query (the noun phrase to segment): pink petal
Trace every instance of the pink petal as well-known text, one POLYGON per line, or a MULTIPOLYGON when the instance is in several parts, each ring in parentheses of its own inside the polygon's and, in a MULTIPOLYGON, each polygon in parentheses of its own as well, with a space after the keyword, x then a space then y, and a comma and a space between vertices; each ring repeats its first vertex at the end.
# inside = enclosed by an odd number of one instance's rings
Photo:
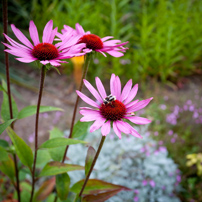
POLYGON ((134 116, 130 116, 132 117, 123 117, 125 118, 136 124, 141 125, 147 124, 151 122, 151 120, 146 119, 146 118, 134 116))
POLYGON ((104 123, 101 129, 101 132, 103 136, 105 136, 110 133, 111 126, 110 121, 106 121, 108 122, 104 123))
POLYGON ((60 63, 54 60, 51 60, 49 61, 52 66, 57 66, 55 67, 62 65, 60 63))
POLYGON ((85 85, 95 98, 101 103, 103 103, 103 100, 98 93, 96 89, 95 91, 95 89, 88 81, 84 79, 85 80, 83 80, 85 85))
POLYGON ((138 84, 134 85, 134 86, 130 92, 128 96, 125 100, 124 103, 125 105, 129 103, 129 102, 133 100, 137 93, 138 89, 138 84))
POLYGON ((143 100, 139 102, 135 105, 132 107, 128 109, 127 108, 127 113, 129 113, 137 111, 147 106, 149 103, 153 98, 153 97, 145 100, 143 100))
POLYGON ((115 74, 113 74, 111 75, 110 84, 110 89, 111 93, 113 96, 117 96, 116 91, 116 87, 115 78, 115 74))
POLYGON ((134 136, 135 137, 143 139, 142 138, 142 137, 131 125, 126 122, 124 122, 127 128, 128 127, 130 131, 130 134, 134 136))
POLYGON ((43 61, 40 61, 41 64, 45 65, 49 63, 49 61, 47 60, 43 61))
POLYGON ((89 98, 85 95, 79 91, 77 90, 76 92, 81 99, 88 104, 97 108, 99 108, 99 105, 91 99, 89 98))
POLYGON ((103 118, 99 118, 91 125, 90 130, 91 133, 98 129, 103 125, 106 120, 106 119, 103 118))
MULTIPOLYGON (((26 58, 14 58, 17 60, 21 62, 28 63, 35 61, 35 59, 29 58, 30 59, 26 58)), ((37 59, 36 58, 36 60, 37 60, 37 59)))
POLYGON ((109 39, 114 38, 113 36, 109 36, 105 37, 101 39, 102 41, 103 42, 109 39))
POLYGON ((126 126, 128 125, 124 123, 126 122, 120 121, 116 121, 117 126, 120 131, 126 134, 129 134, 130 133, 130 129, 126 126))
POLYGON ((32 20, 31 22, 30 20, 29 30, 30 36, 35 46, 40 43, 38 33, 37 28, 32 20))
POLYGON ((42 39, 43 43, 49 43, 50 38, 53 27, 53 22, 51 19, 46 25, 43 31, 43 35, 42 39))
POLYGON ((57 27, 54 29, 53 30, 51 33, 50 40, 49 38, 49 43, 51 43, 52 44, 57 32, 58 27, 57 29, 57 27))
POLYGON ((120 101, 124 101, 128 96, 130 92, 132 85, 132 79, 130 79, 126 84, 124 87, 122 92, 120 101))
POLYGON ((118 128, 117 124, 114 120, 113 125, 113 129, 115 133, 119 138, 120 140, 121 138, 121 132, 118 128))
POLYGON ((116 96, 117 100, 120 100, 121 92, 121 82, 119 77, 117 75, 115 81, 116 79, 116 94, 117 98, 116 96))
POLYGON ((107 46, 109 46, 118 45, 116 44, 122 42, 119 40, 109 40, 111 41, 107 41, 103 43, 104 47, 107 46))
POLYGON ((101 51, 100 50, 100 49, 94 51, 100 52, 103 56, 107 57, 105 53, 101 51))
POLYGON ((104 51, 106 52, 112 56, 115 57, 120 57, 124 55, 123 53, 116 51, 104 51))
POLYGON ((11 27, 14 33, 19 40, 20 41, 24 44, 30 48, 33 48, 33 46, 30 42, 20 30, 15 27, 15 25, 11 24, 11 27))
POLYGON ((138 99, 136 100, 131 102, 126 105, 125 105, 127 109, 131 109, 130 108, 135 106, 138 102, 139 100, 138 99))
POLYGON ((83 109, 85 110, 80 110, 80 114, 84 115, 85 116, 90 115, 99 116, 100 114, 100 112, 99 111, 94 109, 95 110, 91 109, 90 110, 88 109, 83 109))
POLYGON ((88 115, 90 116, 85 116, 80 119, 81 122, 87 122, 97 120, 95 119, 99 118, 93 115, 88 115))
POLYGON ((82 26, 78 23, 76 23, 75 28, 76 26, 77 33, 82 35, 86 33, 85 32, 82 26))
POLYGON ((101 81, 98 77, 95 78, 96 84, 98 91, 103 99, 104 100, 107 96, 106 92, 103 85, 101 81))

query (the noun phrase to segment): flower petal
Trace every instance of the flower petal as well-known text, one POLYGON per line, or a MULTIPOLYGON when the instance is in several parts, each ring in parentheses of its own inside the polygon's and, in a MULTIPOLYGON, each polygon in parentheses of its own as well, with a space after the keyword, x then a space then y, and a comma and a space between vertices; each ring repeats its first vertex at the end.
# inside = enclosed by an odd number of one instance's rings
POLYGON ((103 99, 104 100, 107 96, 105 89, 101 81, 97 76, 95 79, 97 88, 100 94, 103 99))
POLYGON ((53 22, 51 19, 46 25, 43 31, 43 35, 42 39, 43 43, 49 43, 50 37, 52 32, 53 26, 53 22))
POLYGON ((117 98, 116 96, 117 100, 120 100, 121 94, 121 82, 119 77, 117 75, 115 81, 116 79, 116 94, 117 98))
POLYGON ((110 84, 110 89, 111 93, 113 96, 117 96, 116 93, 116 87, 115 78, 115 74, 113 74, 111 75, 110 84))
POLYGON ((113 50, 111 51, 106 51, 107 53, 114 57, 120 57, 124 55, 123 53, 113 50))
POLYGON ((20 30, 16 28, 14 24, 11 24, 11 27, 14 33, 19 40, 20 41, 28 47, 31 48, 33 48, 33 45, 31 43, 20 30))
POLYGON ((103 42, 109 39, 114 38, 113 36, 109 36, 105 37, 101 39, 102 41, 103 42))
MULTIPOLYGON (((17 60, 21 62, 28 63, 35 61, 35 59, 29 58, 14 58, 17 60)), ((36 60, 37 60, 37 59, 36 58, 36 60)))
POLYGON ((37 28, 33 21, 30 21, 29 30, 30 36, 34 44, 34 46, 35 46, 40 43, 38 33, 37 28))
POLYGON ((151 120, 149 120, 146 118, 135 116, 130 116, 128 117, 123 117, 125 118, 136 124, 141 125, 147 124, 151 122, 151 120))
POLYGON ((120 100, 121 101, 123 102, 128 96, 130 92, 132 85, 132 79, 130 79, 126 84, 123 89, 120 100))
POLYGON ((91 99, 89 98, 85 95, 79 91, 77 90, 76 92, 79 97, 85 102, 88 104, 97 108, 99 108, 99 105, 91 99))
POLYGON ((82 26, 78 23, 76 23, 75 28, 76 26, 77 33, 83 35, 85 34, 85 32, 82 26))
POLYGON ((120 121, 116 121, 117 126, 120 131, 126 134, 129 134, 130 132, 130 130, 125 123, 126 122, 120 121))
POLYGON ((129 103, 129 102, 133 100, 137 93, 138 89, 138 84, 134 85, 134 86, 130 92, 128 96, 125 100, 124 103, 125 105, 129 103))
POLYGON ((134 136, 134 137, 141 138, 142 140, 142 136, 132 127, 129 123, 125 122, 126 128, 127 126, 130 130, 130 134, 134 136))
POLYGON ((110 121, 106 121, 108 122, 104 123, 101 129, 101 132, 103 136, 105 136, 110 133, 111 125, 110 126, 110 121))
POLYGON ((119 138, 120 140, 121 138, 121 132, 118 128, 117 124, 114 120, 113 125, 113 129, 115 133, 119 138))
POLYGON ((135 100, 131 102, 126 105, 125 105, 127 109, 128 109, 135 106, 138 102, 140 100, 136 99, 138 100, 135 100))
POLYGON ((88 81, 84 79, 85 80, 83 80, 85 85, 95 98, 101 103, 103 103, 103 99, 101 98, 97 91, 88 81))
POLYGON ((106 120, 106 119, 103 118, 99 118, 91 125, 90 130, 91 133, 98 129, 103 125, 106 120))

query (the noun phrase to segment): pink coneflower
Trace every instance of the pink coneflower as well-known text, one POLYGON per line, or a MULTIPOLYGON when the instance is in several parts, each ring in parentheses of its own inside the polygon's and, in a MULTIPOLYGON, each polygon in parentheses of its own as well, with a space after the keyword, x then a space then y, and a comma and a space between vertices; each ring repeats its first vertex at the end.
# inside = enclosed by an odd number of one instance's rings
POLYGON ((110 133, 111 123, 114 131, 121 140, 121 132, 132 135, 139 138, 142 138, 138 132, 128 123, 123 120, 130 121, 136 124, 147 124, 151 122, 150 120, 141 117, 135 116, 134 112, 135 112, 145 107, 153 99, 151 98, 140 101, 138 100, 132 101, 137 93, 138 87, 137 83, 132 89, 132 79, 129 80, 121 92, 121 82, 118 76, 115 76, 115 74, 112 74, 110 82, 110 87, 111 93, 108 97, 102 83, 97 76, 95 80, 98 91, 86 80, 84 80, 84 84, 96 99, 96 101, 94 101, 79 91, 77 91, 78 96, 85 102, 90 105, 97 109, 93 109, 88 107, 81 107, 80 113, 84 116, 80 121, 85 122, 91 121, 95 121, 90 128, 90 132, 93 132, 101 127, 101 132, 103 136, 105 136, 110 133))
POLYGON ((33 21, 30 21, 29 30, 30 36, 33 42, 33 44, 27 39, 23 33, 12 24, 11 27, 14 33, 18 39, 22 44, 18 43, 5 34, 4 35, 11 45, 4 43, 3 43, 8 49, 4 50, 7 52, 18 57, 18 58, 15 59, 25 63, 29 63, 38 60, 44 65, 48 64, 49 63, 54 66, 59 66, 61 62, 62 63, 66 62, 65 61, 61 61, 61 59, 67 59, 76 56, 84 55, 83 54, 79 52, 86 46, 83 42, 83 44, 78 44, 76 45, 71 42, 67 43, 61 43, 61 42, 54 45, 53 41, 57 33, 57 28, 53 29, 53 22, 51 19, 46 25, 43 31, 42 43, 40 43, 37 29, 33 21))
POLYGON ((64 29, 62 30, 62 34, 58 34, 57 36, 62 40, 67 41, 69 36, 74 36, 77 41, 78 45, 80 43, 85 43, 86 45, 86 49, 83 49, 83 52, 88 53, 94 51, 102 53, 106 58, 105 52, 115 57, 120 57, 124 55, 122 52, 125 52, 126 49, 129 49, 127 48, 122 47, 129 42, 120 43, 122 42, 119 40, 108 40, 113 38, 112 36, 108 36, 103 38, 101 38, 98 36, 90 33, 90 31, 85 32, 81 25, 80 26, 77 22, 76 26, 76 30, 66 25, 64 25, 64 29))

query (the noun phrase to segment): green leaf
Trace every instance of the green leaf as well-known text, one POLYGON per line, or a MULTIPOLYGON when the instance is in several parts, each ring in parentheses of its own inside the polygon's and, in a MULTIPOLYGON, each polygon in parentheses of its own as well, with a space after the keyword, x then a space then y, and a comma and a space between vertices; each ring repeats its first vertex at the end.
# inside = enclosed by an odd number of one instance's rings
POLYGON ((90 122, 82 122, 78 121, 74 126, 72 134, 72 138, 77 138, 81 136, 86 134, 88 131, 88 127, 89 129, 90 122))
POLYGON ((33 154, 31 148, 14 132, 10 127, 6 129, 8 130, 7 131, 13 143, 17 154, 19 158, 24 165, 29 167, 30 169, 32 168, 33 158, 33 154))
POLYGON ((6 161, 4 161, 0 162, 0 171, 4 173, 6 175, 13 181, 14 181, 15 175, 14 163, 13 159, 9 156, 9 159, 6 161))
MULTIPOLYGON (((22 119, 33 115, 36 114, 37 108, 37 106, 35 105, 31 105, 33 106, 28 106, 22 109, 19 113, 17 117, 18 119, 22 119)), ((63 109, 55 107, 49 106, 40 106, 40 111, 39 111, 40 113, 52 111, 63 111, 63 109)))
POLYGON ((9 126, 10 126, 11 123, 15 120, 17 119, 10 119, 10 120, 3 122, 5 123, 0 124, 0 136, 2 134, 5 129, 9 126))
POLYGON ((9 160, 8 152, 2 147, 0 145, 0 163, 1 161, 5 161, 9 160))
POLYGON ((82 166, 70 164, 66 164, 58 162, 52 161, 54 162, 50 162, 46 164, 46 165, 41 172, 39 176, 41 177, 44 176, 50 176, 59 174, 64 173, 71 171, 78 170, 82 170, 85 168, 82 166))
POLYGON ((70 178, 68 174, 66 173, 61 173, 63 174, 56 175, 56 188, 58 196, 61 200, 65 200, 67 198, 69 191, 70 182, 70 178))
MULTIPOLYGON (((1 116, 4 121, 6 121, 10 120, 11 117, 10 116, 9 102, 8 95, 4 90, 3 92, 3 101, 1 107, 1 116)), ((13 118, 16 118, 18 114, 18 111, 17 106, 13 98, 11 98, 12 106, 13 118)), ((7 89, 7 87, 6 82, 2 80, 2 85, 5 90, 7 89)))
POLYGON ((37 168, 41 168, 45 166, 51 159, 51 158, 50 154, 48 150, 38 150, 37 155, 36 166, 37 168))
POLYGON ((86 159, 85 162, 85 175, 87 175, 89 171, 94 158, 96 153, 95 149, 91 146, 88 148, 86 159))
POLYGON ((69 138, 61 137, 59 137, 57 138, 50 139, 43 143, 40 147, 40 149, 45 148, 54 148, 64 146, 75 144, 79 144, 80 143, 84 144, 88 143, 80 140, 77 140, 69 138))
MULTIPOLYGON (((64 158, 63 157, 65 150, 66 146, 62 146, 60 147, 49 149, 49 151, 51 158, 55 161, 60 161, 64 158)), ((64 137, 64 133, 57 128, 53 128, 50 132, 50 138, 48 139, 51 139, 59 137, 64 137)))
MULTIPOLYGON (((123 186, 117 185, 100 180, 94 179, 89 179, 85 188, 83 194, 95 194, 102 193, 107 191, 111 191, 119 189, 124 190, 131 190, 128 188, 123 186)), ((70 190, 78 194, 80 191, 85 180, 84 179, 74 184, 70 190)))
POLYGON ((5 148, 9 147, 9 143, 5 140, 0 139, 0 146, 1 146, 5 148))

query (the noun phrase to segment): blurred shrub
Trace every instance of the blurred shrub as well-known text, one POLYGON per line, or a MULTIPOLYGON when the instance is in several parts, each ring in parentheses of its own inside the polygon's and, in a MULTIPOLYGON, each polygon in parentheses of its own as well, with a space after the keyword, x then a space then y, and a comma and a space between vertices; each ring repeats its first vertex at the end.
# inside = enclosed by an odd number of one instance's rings
POLYGON ((66 24, 75 27, 75 23, 79 22, 83 26, 86 31, 89 30, 93 33, 102 37, 111 35, 118 39, 131 42, 128 45, 129 49, 123 58, 116 58, 99 56, 99 64, 90 69, 89 75, 93 76, 102 72, 102 76, 106 76, 103 72, 108 73, 114 72, 119 75, 124 75, 127 79, 132 77, 137 81, 144 80, 149 76, 159 78, 163 81, 169 80, 176 81, 179 77, 192 74, 201 68, 202 32, 201 20, 202 18, 202 1, 184 0, 173 1, 171 0, 147 0, 143 1, 139 0, 99 0, 95 1, 85 0, 70 1, 62 0, 34 0, 30 1, 20 0, 9 0, 9 23, 15 23, 17 27, 25 26, 27 29, 29 20, 33 19, 41 33, 44 26, 50 19, 53 19, 55 25, 61 30, 63 25, 66 24))
MULTIPOLYGON (((110 182, 126 186, 133 190, 129 191, 121 191, 119 194, 106 201, 113 202, 127 202, 136 201, 143 202, 145 201, 152 202, 156 201, 161 202, 179 202, 180 200, 173 194, 179 191, 179 184, 181 180, 180 172, 177 168, 177 166, 172 159, 168 158, 168 154, 167 149, 150 138, 148 138, 146 134, 143 130, 139 133, 144 137, 140 139, 129 136, 123 135, 121 141, 112 133, 107 137, 95 166, 95 169, 92 174, 91 178, 96 178, 109 181, 110 182)), ((68 158, 70 158, 73 163, 77 163, 84 165, 86 152, 84 152, 85 146, 79 145, 73 145, 68 152, 68 158), (80 155, 75 156, 75 153, 79 153, 80 155)), ((86 140, 92 143, 93 146, 96 145, 96 150, 101 135, 99 131, 95 133, 89 133, 86 140)), ((78 181, 84 177, 84 171, 75 171, 73 176, 70 174, 74 181, 78 181)))

